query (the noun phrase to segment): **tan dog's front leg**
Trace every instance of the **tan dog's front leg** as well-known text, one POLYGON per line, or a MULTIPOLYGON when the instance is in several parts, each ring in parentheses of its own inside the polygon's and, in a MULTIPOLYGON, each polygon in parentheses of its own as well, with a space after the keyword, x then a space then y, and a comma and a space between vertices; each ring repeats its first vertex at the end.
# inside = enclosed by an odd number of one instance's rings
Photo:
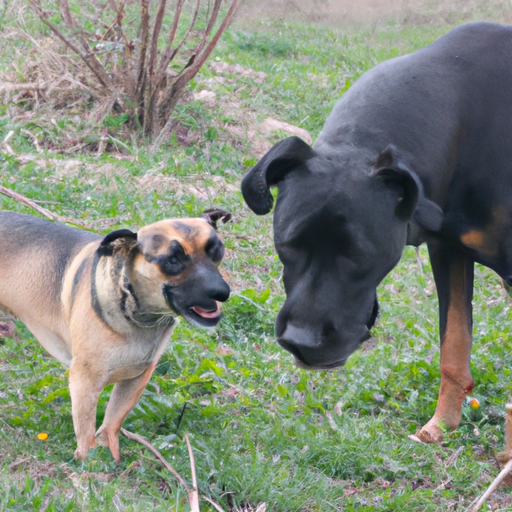
POLYGON ((118 464, 120 462, 119 447, 119 432, 126 416, 134 406, 142 394, 157 364, 156 362, 150 365, 142 375, 116 383, 113 389, 112 394, 107 407, 103 423, 96 434, 96 436, 101 435, 102 440, 104 445, 109 447, 113 457, 118 464))
POLYGON ((91 373, 90 364, 86 361, 84 362, 74 359, 70 367, 69 374, 69 385, 72 408, 72 413, 74 428, 77 440, 77 447, 74 457, 83 461, 86 458, 88 450, 96 445, 95 434, 96 414, 98 399, 100 394, 106 383, 97 373, 91 373))
POLYGON ((472 321, 471 304, 473 285, 473 262, 461 254, 456 253, 454 249, 429 245, 430 255, 439 297, 441 341, 441 359, 440 363, 441 377, 441 383, 438 401, 435 413, 428 423, 415 434, 423 442, 439 442, 443 440, 443 428, 454 429, 459 425, 461 418, 463 401, 473 388, 473 381, 470 371, 470 363, 472 340, 472 321))

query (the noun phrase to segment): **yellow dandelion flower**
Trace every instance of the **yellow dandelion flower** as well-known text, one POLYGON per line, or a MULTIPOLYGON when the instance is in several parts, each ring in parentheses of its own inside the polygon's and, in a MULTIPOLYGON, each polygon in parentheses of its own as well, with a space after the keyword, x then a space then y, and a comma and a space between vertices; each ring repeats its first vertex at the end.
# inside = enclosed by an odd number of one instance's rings
POLYGON ((49 435, 45 432, 42 432, 36 435, 37 439, 44 441, 46 441, 48 439, 49 435))

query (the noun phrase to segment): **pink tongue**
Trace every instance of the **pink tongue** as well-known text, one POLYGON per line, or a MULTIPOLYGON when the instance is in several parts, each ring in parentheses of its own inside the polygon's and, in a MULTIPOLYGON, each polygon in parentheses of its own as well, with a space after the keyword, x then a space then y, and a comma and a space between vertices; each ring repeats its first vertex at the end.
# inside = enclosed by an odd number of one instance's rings
POLYGON ((199 315, 205 318, 215 318, 219 316, 220 314, 220 305, 217 301, 217 307, 215 311, 207 311, 203 309, 198 306, 193 307, 192 309, 199 315))

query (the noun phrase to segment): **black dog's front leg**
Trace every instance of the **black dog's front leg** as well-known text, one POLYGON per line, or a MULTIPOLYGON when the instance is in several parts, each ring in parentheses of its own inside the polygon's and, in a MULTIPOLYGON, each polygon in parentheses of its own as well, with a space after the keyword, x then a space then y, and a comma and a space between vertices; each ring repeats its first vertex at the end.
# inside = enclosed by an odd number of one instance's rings
POLYGON ((473 381, 470 371, 470 363, 472 340, 472 310, 471 305, 473 290, 474 262, 461 252, 438 242, 431 242, 428 247, 439 299, 441 354, 440 362, 441 382, 437 406, 434 415, 427 424, 418 431, 416 437, 425 442, 441 442, 444 428, 455 429, 460 424, 463 401, 473 388, 473 381))

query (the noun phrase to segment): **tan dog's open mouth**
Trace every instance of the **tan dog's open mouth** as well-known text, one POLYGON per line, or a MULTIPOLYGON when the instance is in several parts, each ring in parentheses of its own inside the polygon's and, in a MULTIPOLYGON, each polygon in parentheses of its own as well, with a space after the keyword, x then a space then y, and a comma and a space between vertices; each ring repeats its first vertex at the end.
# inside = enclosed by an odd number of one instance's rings
POLYGON ((220 303, 216 301, 216 308, 217 309, 208 311, 198 306, 194 306, 192 309, 195 313, 204 318, 209 318, 207 319, 216 318, 221 314, 220 307, 220 303))
POLYGON ((207 327, 216 325, 220 319, 221 315, 221 303, 216 300, 214 309, 205 309, 199 306, 194 306, 190 308, 190 312, 192 313, 196 320, 200 322, 203 327, 207 327))

